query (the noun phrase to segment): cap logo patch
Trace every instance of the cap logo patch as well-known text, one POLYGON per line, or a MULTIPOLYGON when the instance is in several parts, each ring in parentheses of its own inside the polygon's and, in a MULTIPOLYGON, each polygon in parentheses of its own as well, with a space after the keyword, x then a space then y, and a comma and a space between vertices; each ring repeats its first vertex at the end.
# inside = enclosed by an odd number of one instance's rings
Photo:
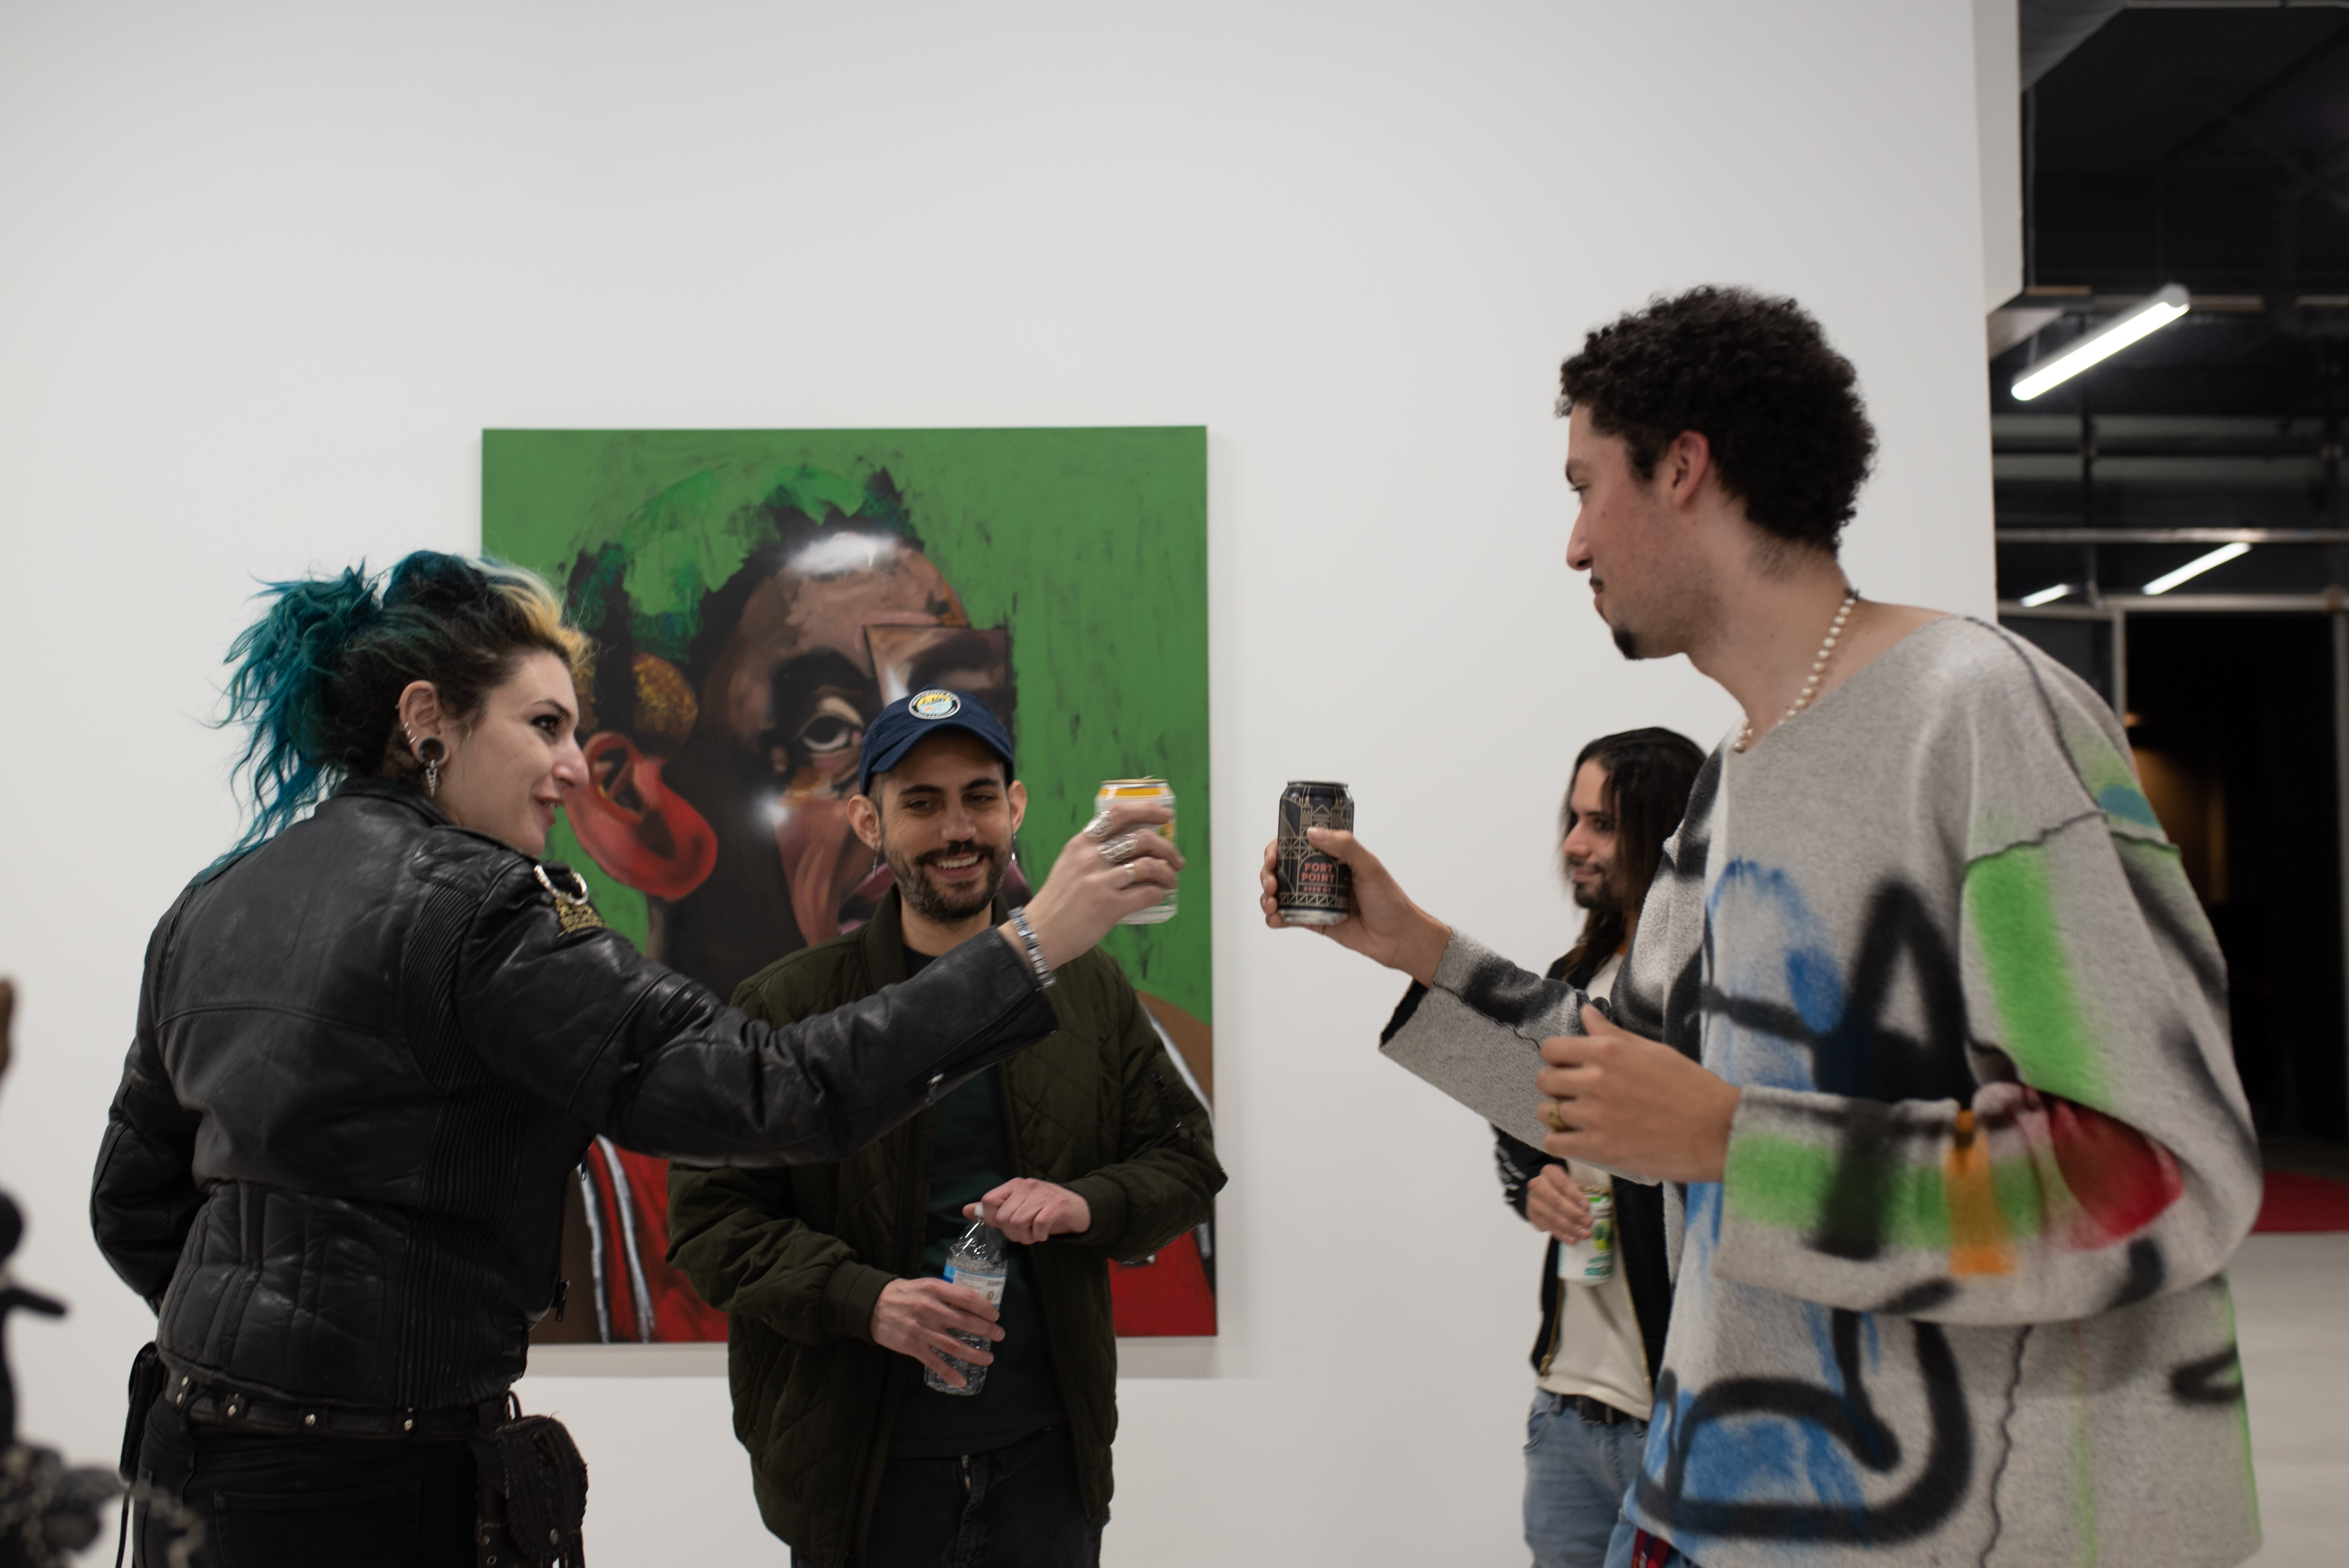
POLYGON ((911 698, 907 711, 914 717, 927 720, 942 719, 952 717, 959 712, 961 706, 959 698, 952 692, 933 688, 923 691, 911 698))

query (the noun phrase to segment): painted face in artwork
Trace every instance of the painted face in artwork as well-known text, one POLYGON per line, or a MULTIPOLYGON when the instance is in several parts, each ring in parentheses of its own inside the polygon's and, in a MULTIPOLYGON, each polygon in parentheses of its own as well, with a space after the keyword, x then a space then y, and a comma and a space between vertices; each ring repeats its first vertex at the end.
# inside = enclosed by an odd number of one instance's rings
POLYGON ((574 827, 600 866, 650 894, 654 955, 724 992, 778 956, 854 928, 886 892, 890 874, 857 840, 850 821, 864 727, 887 701, 919 685, 942 684, 982 695, 1000 713, 1009 696, 1005 634, 971 628, 958 596, 914 542, 888 530, 838 523, 754 557, 728 584, 708 596, 693 652, 698 681, 666 661, 637 654, 636 719, 626 731, 599 731, 585 745, 593 785, 570 800, 574 827))

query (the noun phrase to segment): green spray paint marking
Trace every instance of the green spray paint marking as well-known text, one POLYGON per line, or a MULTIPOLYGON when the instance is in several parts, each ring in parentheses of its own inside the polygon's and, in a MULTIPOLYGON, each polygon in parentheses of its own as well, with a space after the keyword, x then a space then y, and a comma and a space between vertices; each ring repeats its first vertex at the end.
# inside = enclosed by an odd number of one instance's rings
POLYGON ((1989 972, 1992 990, 2002 1027, 2004 1048, 2021 1068, 2024 1081, 2042 1091, 2092 1106, 2109 1105, 2101 1059, 2093 1047, 2070 970, 2043 845, 2020 845, 1974 861, 1967 867, 1964 895, 1989 972))
POLYGON ((2098 1562, 2100 1535, 2088 1410, 2084 1329, 2080 1322, 2072 1323, 2073 1376, 2072 1418, 2074 1504, 2076 1563, 2087 1568, 2098 1562))
MULTIPOLYGON (((1821 1224, 1827 1197, 1848 1157, 1840 1148, 1750 1131, 1733 1139, 1725 1167, 1724 1201, 1735 1220, 1794 1233, 1814 1232, 1821 1224)), ((1939 1161, 1940 1144, 1912 1146, 1934 1150, 1933 1162, 1898 1165, 1883 1172, 1882 1188, 1887 1197, 1880 1236, 1890 1246, 1945 1252, 1951 1247, 1950 1203, 1939 1161)), ((2045 1193, 2035 1167, 2028 1157, 2010 1157, 1992 1162, 1992 1186, 2009 1242, 2029 1241, 2043 1233, 2045 1193)))
MULTIPOLYGON (((2248 1387, 2235 1402, 2235 1423, 2239 1439, 2238 1460, 2255 1528, 2260 1515, 2256 1474, 2248 1418, 2248 1387)), ((2238 1346, 2238 1378, 2241 1376, 2239 1339, 2230 1282, 2222 1271, 2220 1277, 2222 1326, 2228 1343, 2238 1346)))

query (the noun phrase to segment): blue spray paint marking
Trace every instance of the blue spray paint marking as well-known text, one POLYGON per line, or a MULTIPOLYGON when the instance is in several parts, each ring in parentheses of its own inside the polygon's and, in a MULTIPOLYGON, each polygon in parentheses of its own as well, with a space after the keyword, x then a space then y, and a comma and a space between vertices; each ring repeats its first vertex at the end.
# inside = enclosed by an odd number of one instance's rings
MULTIPOLYGON (((1792 1039, 1718 1014, 1707 1017, 1705 1060, 1733 1081, 1806 1091, 1821 1088, 1821 1078, 1837 1080, 1834 1092, 1855 1092, 1848 1080, 1874 1078, 1872 1041, 1843 1037, 1849 991, 1825 927, 1789 872, 1739 858, 1723 863, 1707 895, 1708 935, 1715 944, 1725 929, 1739 934, 1734 960, 1709 976, 1716 992, 1740 1002, 1783 1008, 1799 1021, 1811 1040, 1792 1039)), ((1852 1454, 1834 1434, 1810 1420, 1785 1415, 1745 1415, 1703 1422, 1692 1437, 1682 1478, 1683 1496, 1823 1504, 1864 1519, 1867 1507, 1864 1477, 1852 1454)), ((1685 1236, 1694 1253, 1682 1268, 1682 1289, 1743 1289, 1713 1277, 1712 1260, 1719 1249, 1723 1210, 1721 1184, 1701 1183, 1688 1187, 1685 1236)), ((1835 1357, 1829 1310, 1806 1303, 1805 1320, 1816 1356, 1818 1381, 1836 1395, 1855 1424, 1859 1418, 1835 1357)), ((1674 1432, 1687 1418, 1693 1396, 1677 1391, 1669 1410, 1659 1408, 1643 1459, 1645 1471, 1660 1487, 1665 1480, 1674 1432)), ((1864 1315, 1862 1351, 1870 1366, 1880 1365, 1881 1345, 1874 1319, 1864 1315)), ((1675 1541, 1692 1558, 1702 1562, 1706 1543, 1679 1526, 1675 1541)))
MULTIPOLYGON (((1682 1480, 1685 1496, 1813 1502, 1865 1512, 1864 1478, 1848 1450, 1835 1436, 1813 1423, 1795 1417, 1748 1415, 1702 1423, 1691 1445, 1682 1480)), ((1690 1305, 1702 1312, 1702 1296, 1753 1289, 1715 1277, 1711 1262, 1719 1250, 1723 1208, 1720 1183, 1692 1183, 1688 1188, 1681 1290, 1693 1296, 1690 1305)), ((1691 1395, 1676 1393, 1669 1410, 1660 1404, 1642 1458, 1642 1468, 1659 1488, 1667 1482, 1674 1426, 1689 1412, 1691 1395)), ((1817 1380, 1852 1408, 1833 1351, 1832 1315, 1826 1307, 1805 1304, 1805 1323, 1817 1357, 1817 1380)), ((1683 1551, 1701 1563, 1701 1547, 1692 1538, 1678 1541, 1683 1551)), ((1873 1350, 1874 1320, 1863 1318, 1870 1336, 1868 1346, 1873 1350)), ((1691 1533, 1676 1523, 1675 1538, 1691 1533)))
MULTIPOLYGON (((1740 938, 1724 964, 1716 946, 1717 973, 1711 978, 1717 992, 1741 1001, 1789 1009, 1814 1036, 1833 1032, 1845 1014, 1847 994, 1841 969, 1828 944, 1827 933, 1789 873, 1743 858, 1726 861, 1707 894, 1708 922, 1717 944, 1721 933, 1735 931, 1740 938)), ((1816 1088, 1811 1055, 1805 1044, 1716 1016, 1707 1018, 1707 1033, 1722 1032, 1726 1048, 1720 1057, 1732 1081, 1802 1090, 1816 1088)))
POLYGON ((1684 1236, 1704 1236, 1708 1250, 1704 1261, 1709 1264, 1712 1249, 1718 1249, 1722 1219, 1722 1184, 1718 1182, 1691 1183, 1686 1190, 1686 1217, 1684 1222, 1684 1236))
POLYGON ((2106 787, 2097 796, 2098 805, 2107 815, 2149 828, 2159 828, 2158 819, 2146 797, 2137 789, 2126 784, 2116 783, 2106 787))

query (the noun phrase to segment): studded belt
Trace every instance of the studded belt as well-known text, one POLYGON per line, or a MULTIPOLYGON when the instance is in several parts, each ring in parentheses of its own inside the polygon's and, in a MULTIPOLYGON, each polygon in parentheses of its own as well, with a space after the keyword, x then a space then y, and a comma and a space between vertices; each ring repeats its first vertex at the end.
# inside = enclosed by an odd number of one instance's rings
POLYGON ((325 1437, 395 1439, 457 1436, 492 1429, 509 1418, 509 1400, 505 1395, 473 1405, 419 1409, 293 1403, 267 1395, 254 1395, 182 1375, 175 1378, 167 1395, 191 1424, 258 1432, 325 1437))

